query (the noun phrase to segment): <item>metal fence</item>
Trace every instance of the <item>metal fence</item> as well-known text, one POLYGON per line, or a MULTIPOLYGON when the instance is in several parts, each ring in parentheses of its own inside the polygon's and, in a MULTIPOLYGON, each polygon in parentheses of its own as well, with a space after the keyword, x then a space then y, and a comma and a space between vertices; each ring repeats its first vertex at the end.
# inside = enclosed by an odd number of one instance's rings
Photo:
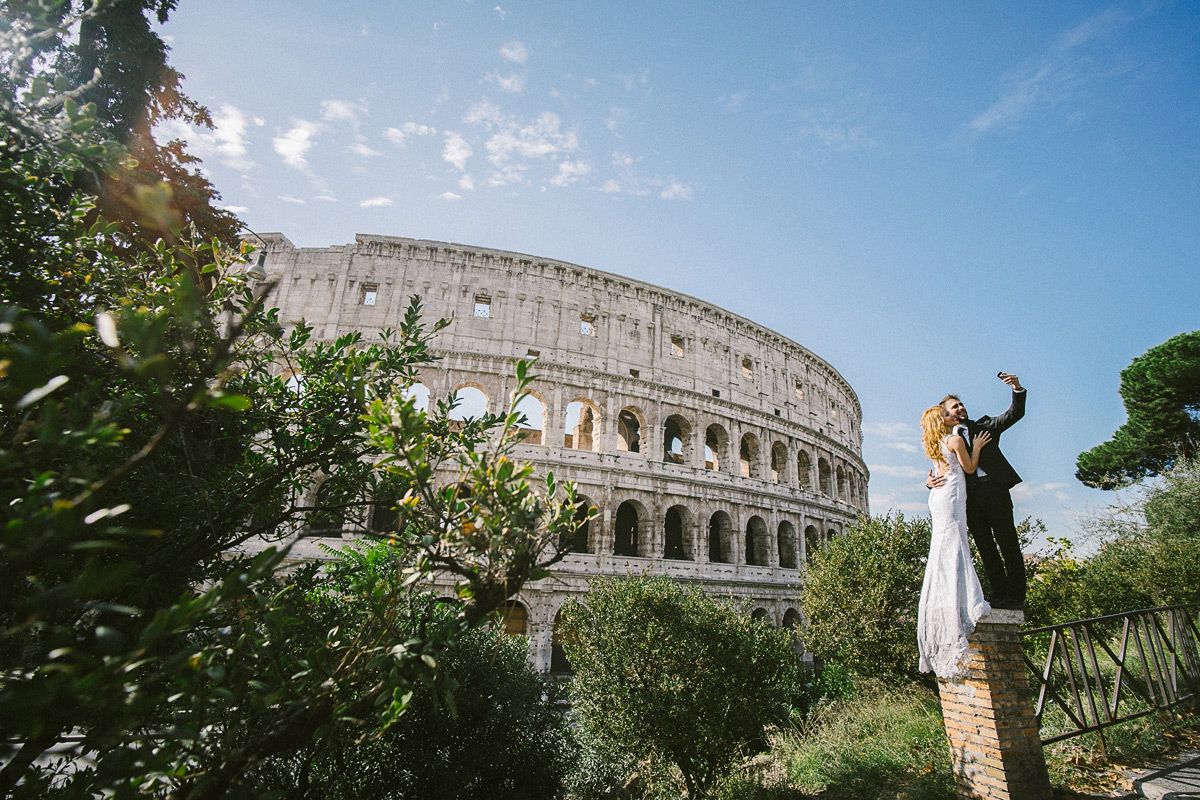
POLYGON ((1194 710, 1200 710, 1200 604, 1161 607, 1121 613, 1028 630, 1022 633, 1024 660, 1033 674, 1037 693, 1036 714, 1042 729, 1042 742, 1046 744, 1097 731, 1103 748, 1103 729, 1125 721, 1190 704, 1194 710), (1046 711, 1057 708, 1053 727, 1047 731, 1046 711))

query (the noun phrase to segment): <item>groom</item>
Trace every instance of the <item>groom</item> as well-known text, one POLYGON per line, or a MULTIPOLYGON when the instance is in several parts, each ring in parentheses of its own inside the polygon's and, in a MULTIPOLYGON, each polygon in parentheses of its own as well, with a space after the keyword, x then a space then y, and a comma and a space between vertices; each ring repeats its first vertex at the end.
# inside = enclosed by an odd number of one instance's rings
MULTIPOLYGON (((944 417, 955 426, 954 433, 963 437, 970 451, 974 436, 983 431, 991 432, 992 440, 981 452, 976 474, 966 476, 968 529, 977 546, 990 587, 990 603, 997 608, 1022 609, 1025 603, 1026 591, 1026 576, 1023 556, 1015 529, 1010 489, 1022 480, 1000 450, 1000 435, 1025 415, 1026 392, 1016 375, 999 372, 998 377, 1012 389, 1012 400, 1009 409, 995 417, 984 416, 975 421, 969 419, 964 405, 956 395, 947 395, 941 402, 944 417)), ((926 483, 927 489, 941 485, 946 478, 930 476, 926 483)))

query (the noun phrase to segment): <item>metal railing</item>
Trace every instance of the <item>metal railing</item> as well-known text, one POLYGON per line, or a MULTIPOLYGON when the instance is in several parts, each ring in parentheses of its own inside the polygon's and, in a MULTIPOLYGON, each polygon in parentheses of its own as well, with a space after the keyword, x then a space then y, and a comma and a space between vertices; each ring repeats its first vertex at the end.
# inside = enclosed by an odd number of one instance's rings
POLYGON ((1096 731, 1104 748, 1103 728, 1189 703, 1200 712, 1200 604, 1161 607, 1126 612, 1023 631, 1023 658, 1033 674, 1037 697, 1035 712, 1043 729, 1042 742, 1047 744, 1096 731), (1043 718, 1050 704, 1061 711, 1066 720, 1047 735, 1043 718), (1039 655, 1043 646, 1045 651, 1040 668, 1030 656, 1031 650, 1039 655))

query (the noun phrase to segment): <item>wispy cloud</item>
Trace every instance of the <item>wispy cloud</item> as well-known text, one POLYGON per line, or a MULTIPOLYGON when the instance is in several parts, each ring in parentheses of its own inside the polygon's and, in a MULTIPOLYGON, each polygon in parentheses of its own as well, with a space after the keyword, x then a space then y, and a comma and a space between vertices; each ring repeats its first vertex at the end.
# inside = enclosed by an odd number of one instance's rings
POLYGON ((629 110, 621 107, 610 107, 608 114, 603 118, 603 122, 606 128, 615 135, 620 136, 620 131, 630 116, 629 110))
POLYGON ((674 178, 669 178, 666 184, 659 193, 660 198, 671 200, 688 200, 692 199, 693 193, 692 187, 679 181, 674 178))
POLYGON ((439 199, 449 202, 457 201, 462 199, 462 195, 453 192, 447 191, 439 195, 439 199))
POLYGON ((1091 16, 1059 35, 1050 47, 1011 70, 1002 77, 999 96, 993 103, 970 120, 968 127, 974 134, 987 134, 1016 124, 1037 110, 1058 105, 1073 97, 1092 80, 1125 71, 1105 59, 1098 59, 1089 52, 1089 46, 1114 33, 1133 19, 1122 9, 1110 8, 1091 16))
POLYGON ((367 158, 374 158, 383 155, 378 151, 371 147, 363 141, 359 141, 350 145, 350 151, 356 155, 367 158))
POLYGON ((591 166, 587 162, 565 160, 559 163, 558 173, 547 181, 552 185, 562 187, 568 186, 577 182, 591 172, 591 166))
POLYGON ((452 165, 461 171, 465 170, 467 161, 473 154, 473 150, 465 139, 459 133, 447 131, 445 137, 442 154, 443 160, 452 165))
POLYGON ((310 168, 306 156, 315 143, 314 137, 320 128, 315 122, 299 119, 294 122, 292 127, 279 136, 273 138, 272 143, 274 152, 280 156, 285 165, 301 171, 306 171, 310 168))
POLYGON ((868 467, 873 477, 878 476, 884 476, 918 480, 924 478, 927 474, 926 470, 913 465, 905 465, 869 464, 868 467))
POLYGON ((402 147, 406 145, 409 137, 418 136, 431 136, 437 133, 437 128, 409 121, 398 127, 389 127, 384 132, 384 137, 397 146, 402 147))
POLYGON ((528 59, 528 51, 523 42, 514 40, 505 43, 499 50, 499 54, 504 60, 518 64, 525 64, 528 59))
POLYGON ((291 195, 283 194, 278 195, 277 199, 283 202, 291 204, 301 205, 305 204, 305 200, 291 195))
POLYGON ((160 126, 161 131, 170 139, 180 138, 188 142, 192 152, 202 159, 214 159, 243 174, 255 167, 255 163, 248 155, 248 132, 251 127, 261 127, 265 123, 261 118, 248 116, 235 106, 225 103, 212 115, 213 129, 189 126, 176 120, 168 120, 160 126))
POLYGON ((220 207, 223 210, 235 214, 243 214, 250 210, 248 207, 239 205, 225 205, 220 207))
POLYGON ((390 198, 385 196, 378 196, 363 200, 359 204, 361 208, 365 208, 388 207, 394 205, 394 201, 390 198))
POLYGON ((321 115, 323 120, 331 122, 336 121, 347 121, 356 125, 361 123, 361 116, 365 114, 366 109, 364 104, 340 99, 327 99, 321 102, 321 115))
POLYGON ((508 75, 502 75, 496 71, 492 71, 484 76, 484 80, 495 85, 504 92, 520 94, 524 91, 526 76, 521 73, 512 73, 508 75))
POLYGON ((1014 499, 1020 501, 1026 501, 1038 498, 1052 497, 1062 503, 1068 503, 1070 498, 1066 491, 1069 487, 1068 483, 1052 482, 1039 483, 1035 482, 1023 482, 1012 488, 1011 493, 1014 499))
POLYGON ((480 127, 488 134, 484 144, 488 160, 494 168, 487 182, 492 186, 523 182, 530 162, 572 153, 579 148, 578 134, 571 130, 564 130, 559 116, 547 110, 528 120, 504 112, 493 103, 484 99, 472 107, 463 120, 469 124, 480 127))
POLYGON ((509 13, 507 9, 500 5, 496 5, 492 10, 499 16, 501 20, 505 19, 509 13))

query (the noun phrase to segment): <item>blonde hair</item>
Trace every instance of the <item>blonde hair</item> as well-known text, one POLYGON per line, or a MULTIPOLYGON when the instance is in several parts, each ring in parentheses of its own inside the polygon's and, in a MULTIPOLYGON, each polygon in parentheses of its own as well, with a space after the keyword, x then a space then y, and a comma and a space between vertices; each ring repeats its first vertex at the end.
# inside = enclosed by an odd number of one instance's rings
POLYGON ((940 404, 924 410, 921 421, 923 447, 927 456, 937 463, 946 463, 941 447, 941 442, 947 432, 948 425, 944 415, 943 406, 940 404))

